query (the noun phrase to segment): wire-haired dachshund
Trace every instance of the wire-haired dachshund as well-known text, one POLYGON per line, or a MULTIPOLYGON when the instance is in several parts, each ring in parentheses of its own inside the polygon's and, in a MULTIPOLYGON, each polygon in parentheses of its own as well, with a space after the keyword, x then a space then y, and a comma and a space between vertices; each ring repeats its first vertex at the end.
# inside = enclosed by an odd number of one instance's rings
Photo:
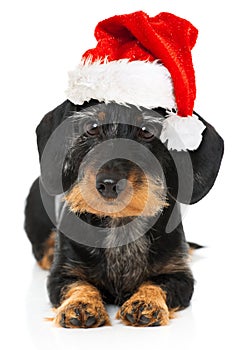
POLYGON ((166 111, 163 107, 152 110, 113 103, 106 104, 93 100, 81 106, 75 105, 67 100, 44 117, 36 129, 41 169, 41 175, 33 184, 27 199, 26 208, 25 230, 32 244, 33 253, 38 263, 42 268, 50 270, 47 286, 50 300, 55 309, 54 324, 67 328, 82 328, 97 327, 111 324, 105 306, 106 302, 119 305, 118 318, 127 325, 144 327, 167 325, 175 310, 186 308, 189 304, 194 290, 194 279, 188 263, 189 249, 199 247, 194 244, 187 243, 183 230, 180 203, 193 204, 202 199, 212 188, 219 170, 224 148, 222 139, 213 127, 195 113, 206 127, 203 133, 203 139, 198 149, 194 151, 169 151, 159 138, 166 111))

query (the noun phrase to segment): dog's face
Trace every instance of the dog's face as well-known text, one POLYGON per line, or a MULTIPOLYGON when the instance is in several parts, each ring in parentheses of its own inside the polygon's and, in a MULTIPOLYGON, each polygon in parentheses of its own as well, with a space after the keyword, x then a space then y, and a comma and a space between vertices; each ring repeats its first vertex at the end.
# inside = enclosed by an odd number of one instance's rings
POLYGON ((122 106, 115 104, 99 104, 71 116, 74 127, 73 141, 65 160, 63 172, 64 186, 69 188, 66 199, 72 210, 79 213, 88 212, 100 216, 109 216, 113 218, 119 218, 137 216, 153 216, 159 212, 168 205, 166 186, 164 178, 164 170, 170 163, 169 153, 164 145, 160 142, 159 137, 162 127, 163 116, 158 111, 139 109, 133 106, 122 106), (155 164, 152 164, 152 157, 146 157, 151 153, 158 164, 155 171, 155 164))
POLYGON ((77 106, 66 100, 62 105, 46 115, 37 128, 38 148, 41 161, 42 177, 42 182, 49 194, 57 194, 64 191, 67 202, 73 212, 83 213, 87 212, 102 217, 122 218, 140 216, 154 216, 167 206, 171 198, 180 202, 188 204, 197 202, 207 194, 213 185, 218 173, 223 153, 223 141, 212 126, 199 116, 206 128, 203 134, 203 139, 197 151, 186 152, 168 151, 166 145, 162 144, 159 138, 162 128, 162 123, 165 118, 166 111, 162 109, 151 110, 132 106, 124 106, 113 103, 109 104, 92 101, 82 106, 77 106), (61 125, 68 121, 71 126, 68 134, 61 130, 54 136, 61 125), (62 181, 63 187, 59 186, 62 181), (57 138, 57 143, 53 140, 57 138))

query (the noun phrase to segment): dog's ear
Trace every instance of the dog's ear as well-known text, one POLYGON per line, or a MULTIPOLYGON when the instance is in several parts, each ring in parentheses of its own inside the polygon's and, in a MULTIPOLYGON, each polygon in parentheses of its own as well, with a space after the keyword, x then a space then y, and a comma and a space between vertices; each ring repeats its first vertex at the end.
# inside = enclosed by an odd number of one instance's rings
POLYGON ((93 105, 97 104, 97 100, 91 100, 90 102, 86 102, 82 105, 75 105, 67 100, 50 112, 46 114, 36 129, 38 149, 41 169, 41 181, 47 193, 51 195, 55 195, 60 194, 67 190, 64 180, 64 175, 63 171, 68 150, 71 146, 72 138, 74 134, 74 124, 71 117, 73 114, 93 105))
POLYGON ((71 133, 66 124, 70 116, 77 110, 77 106, 76 106, 67 100, 53 110, 46 114, 36 129, 38 150, 41 169, 41 181, 47 193, 51 195, 55 195, 63 192, 62 181, 62 171, 66 149, 66 142, 71 133))
POLYGON ((66 100, 66 101, 45 115, 39 124, 36 129, 37 141, 38 150, 39 154, 39 158, 41 161, 42 154, 46 144, 55 129, 71 114, 74 109, 74 106, 70 101, 66 100))
POLYGON ((223 140, 213 127, 197 114, 195 113, 206 127, 203 133, 203 138, 201 144, 196 151, 182 152, 172 151, 171 154, 177 169, 178 176, 181 186, 176 188, 172 188, 172 195, 180 202, 186 204, 192 204, 197 202, 203 198, 211 189, 215 181, 219 171, 224 150, 224 144, 223 140))

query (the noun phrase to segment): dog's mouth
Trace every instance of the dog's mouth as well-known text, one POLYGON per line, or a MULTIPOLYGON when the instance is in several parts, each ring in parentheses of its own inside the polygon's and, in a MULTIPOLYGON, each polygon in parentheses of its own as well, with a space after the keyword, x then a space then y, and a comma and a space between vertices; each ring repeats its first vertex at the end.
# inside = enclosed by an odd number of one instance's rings
POLYGON ((78 183, 74 184, 70 191, 66 195, 65 199, 70 208, 71 211, 75 213, 90 213, 100 217, 122 218, 126 217, 147 216, 153 216, 159 213, 164 207, 169 206, 166 200, 165 191, 162 181, 143 174, 142 173, 139 179, 139 174, 133 171, 126 177, 116 176, 116 174, 112 174, 100 173, 96 175, 93 170, 87 170, 84 176, 78 183))

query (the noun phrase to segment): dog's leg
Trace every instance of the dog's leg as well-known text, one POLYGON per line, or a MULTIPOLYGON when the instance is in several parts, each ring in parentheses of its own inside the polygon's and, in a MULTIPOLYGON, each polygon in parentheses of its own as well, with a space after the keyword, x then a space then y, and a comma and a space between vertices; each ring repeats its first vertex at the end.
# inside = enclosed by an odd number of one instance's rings
POLYGON ((170 316, 170 312, 166 303, 166 294, 161 287, 157 286, 150 282, 148 282, 141 285, 135 294, 122 305, 117 314, 117 318, 120 318, 125 324, 135 326, 155 326, 164 325, 168 324, 170 316))
POLYGON ((173 317, 174 311, 184 308, 188 306, 193 293, 193 289, 194 281, 191 273, 178 272, 173 274, 163 275, 152 278, 151 282, 147 282, 141 285, 135 294, 123 304, 117 314, 117 318, 120 318, 125 324, 135 326, 140 326, 144 327, 149 326, 157 326, 169 324, 169 319, 173 317))
POLYGON ((55 325, 60 327, 69 328, 93 328, 102 326, 106 325, 110 325, 109 318, 104 306, 100 293, 97 288, 88 283, 83 281, 78 281, 80 282, 75 282, 68 285, 63 289, 61 300, 61 305, 53 311, 57 312, 54 321, 55 325))
MULTIPOLYGON (((47 270, 50 269, 53 260, 54 242, 55 236, 54 225, 51 221, 44 207, 41 197, 39 183, 39 179, 36 179, 31 188, 29 194, 27 198, 25 212, 25 230, 30 241, 31 241, 33 253, 40 267, 47 270)), ((51 211, 53 211, 53 207, 54 203, 53 198, 48 198, 51 202, 51 211)))

